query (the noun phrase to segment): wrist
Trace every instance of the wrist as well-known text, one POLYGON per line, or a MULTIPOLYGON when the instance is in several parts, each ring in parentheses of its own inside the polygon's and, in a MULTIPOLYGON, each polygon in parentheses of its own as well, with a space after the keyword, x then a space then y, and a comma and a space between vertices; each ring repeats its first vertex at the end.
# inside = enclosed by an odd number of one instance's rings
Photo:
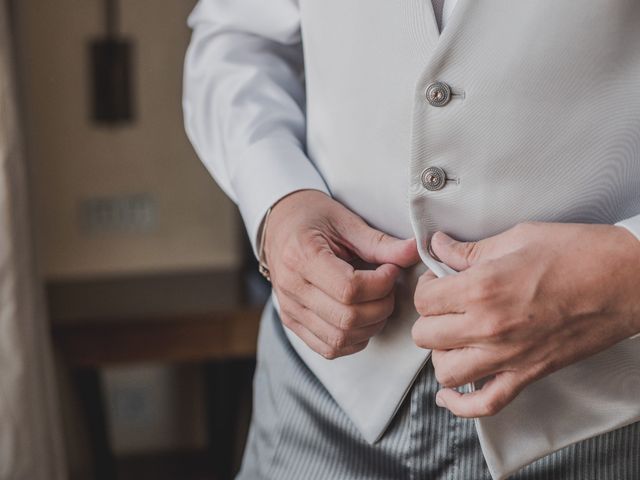
POLYGON ((302 189, 288 193, 277 200, 266 212, 259 226, 256 241, 260 273, 268 279, 269 275, 269 252, 271 244, 277 244, 277 233, 285 222, 286 224, 286 219, 291 217, 298 205, 308 205, 315 200, 318 195, 327 198, 328 196, 325 192, 313 189, 302 189))

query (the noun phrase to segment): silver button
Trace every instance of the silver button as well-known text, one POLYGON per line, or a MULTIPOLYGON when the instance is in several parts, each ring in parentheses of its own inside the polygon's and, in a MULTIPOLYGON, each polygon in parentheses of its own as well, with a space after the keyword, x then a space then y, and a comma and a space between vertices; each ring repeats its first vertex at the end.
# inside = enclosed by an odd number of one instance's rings
POLYGON ((450 86, 443 82, 434 82, 429 85, 426 90, 426 98, 429 104, 435 107, 442 107, 448 104, 451 98, 451 90, 450 86))
POLYGON ((446 173, 442 168, 438 167, 428 167, 422 172, 421 177, 421 181, 424 188, 430 191, 437 191, 443 189, 447 181, 446 173))

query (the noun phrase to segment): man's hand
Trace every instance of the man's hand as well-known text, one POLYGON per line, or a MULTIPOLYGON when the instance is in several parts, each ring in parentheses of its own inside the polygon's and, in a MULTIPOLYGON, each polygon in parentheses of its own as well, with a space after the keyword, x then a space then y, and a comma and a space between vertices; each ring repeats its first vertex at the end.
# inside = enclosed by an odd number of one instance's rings
POLYGON ((363 220, 321 191, 303 190, 291 194, 280 201, 273 207, 265 234, 265 254, 275 292, 280 306, 282 322, 303 340, 313 350, 329 359, 355 353, 365 348, 370 338, 381 331, 394 308, 394 285, 402 267, 408 267, 419 260, 415 239, 399 240, 369 227, 363 220), (363 262, 378 267, 374 269, 356 269, 363 262))
POLYGON ((411 331, 416 345, 433 350, 432 359, 437 379, 445 388, 437 393, 436 402, 461 417, 477 417, 494 415, 515 398, 526 385, 557 370, 603 350, 640 332, 640 242, 625 229, 614 226, 571 224, 532 223, 519 225, 505 233, 477 242, 458 242, 438 232, 432 238, 432 249, 439 259, 461 273, 440 279, 429 272, 422 276, 416 289, 415 304, 421 316, 411 331), (487 378, 482 388, 472 393, 461 394, 453 388, 487 378))

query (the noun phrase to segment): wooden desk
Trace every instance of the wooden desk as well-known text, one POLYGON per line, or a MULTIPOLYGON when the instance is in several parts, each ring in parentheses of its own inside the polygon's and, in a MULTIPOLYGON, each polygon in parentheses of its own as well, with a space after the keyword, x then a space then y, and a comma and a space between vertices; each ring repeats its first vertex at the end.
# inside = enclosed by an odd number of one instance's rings
POLYGON ((120 318, 107 321, 54 324, 53 331, 54 343, 68 363, 74 367, 105 367, 117 365, 150 362, 163 363, 239 359, 255 357, 257 334, 261 308, 239 307, 235 310, 230 309, 201 314, 162 316, 140 319, 136 318, 126 319, 120 318))
POLYGON ((217 476, 221 480, 231 478, 237 400, 243 382, 252 376, 261 306, 247 306, 233 286, 239 284, 238 274, 207 273, 73 282, 58 282, 48 286, 49 307, 52 317, 54 345, 72 371, 76 390, 85 410, 85 418, 90 434, 96 480, 114 480, 117 476, 114 458, 109 441, 99 370, 104 367, 140 363, 201 362, 206 363, 209 445, 217 476))

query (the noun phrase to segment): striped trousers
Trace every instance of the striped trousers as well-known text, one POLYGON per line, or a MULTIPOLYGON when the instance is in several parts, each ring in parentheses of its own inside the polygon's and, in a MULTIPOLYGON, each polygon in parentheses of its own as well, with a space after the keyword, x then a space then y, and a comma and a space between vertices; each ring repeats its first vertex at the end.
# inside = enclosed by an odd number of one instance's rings
MULTIPOLYGON (((430 363, 423 369, 388 430, 380 441, 373 446, 366 443, 354 426, 290 346, 275 310, 268 304, 262 319, 258 350, 258 363, 254 381, 254 408, 251 427, 238 480, 293 480, 360 479, 383 480, 453 479, 491 480, 483 458, 472 420, 458 418, 435 405, 434 399, 438 386, 430 363)), ((531 464, 511 478, 519 480, 611 480, 640 479, 640 422, 625 428, 584 441, 554 453, 531 464)))

